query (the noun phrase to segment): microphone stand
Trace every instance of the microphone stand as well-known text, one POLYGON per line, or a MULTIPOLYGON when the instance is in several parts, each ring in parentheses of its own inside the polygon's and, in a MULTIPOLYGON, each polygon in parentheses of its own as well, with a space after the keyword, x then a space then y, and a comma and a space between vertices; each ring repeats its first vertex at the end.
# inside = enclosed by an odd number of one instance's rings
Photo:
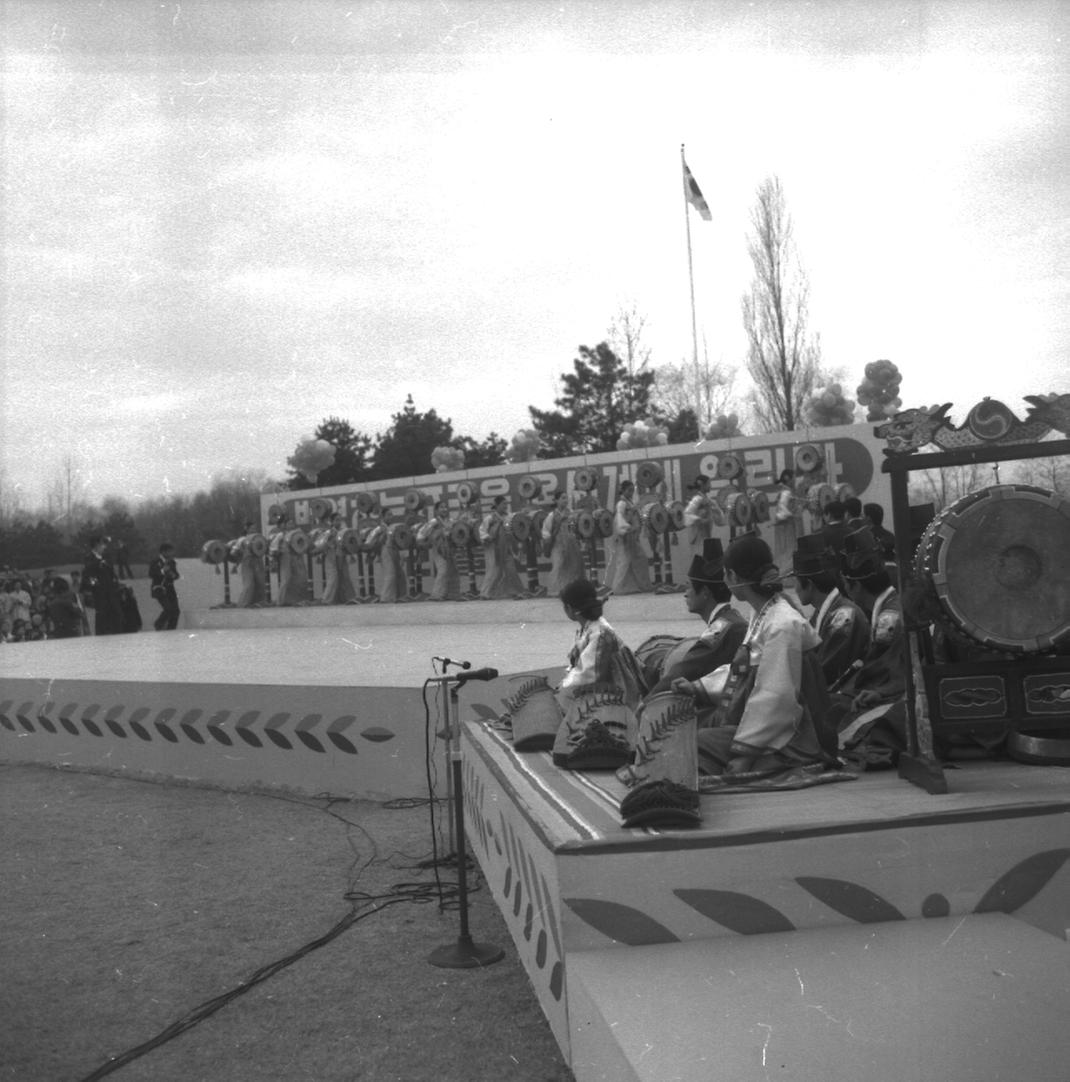
POLYGON ((441 968, 476 968, 490 965, 504 959, 504 950, 496 945, 472 941, 468 922, 468 897, 466 867, 466 850, 461 767, 462 757, 459 742, 459 733, 450 704, 456 705, 458 682, 465 682, 466 672, 432 677, 428 683, 454 684, 447 689, 445 712, 445 729, 447 736, 447 755, 450 766, 448 777, 451 783, 458 879, 459 931, 457 942, 438 947, 429 954, 428 960, 431 965, 441 968))

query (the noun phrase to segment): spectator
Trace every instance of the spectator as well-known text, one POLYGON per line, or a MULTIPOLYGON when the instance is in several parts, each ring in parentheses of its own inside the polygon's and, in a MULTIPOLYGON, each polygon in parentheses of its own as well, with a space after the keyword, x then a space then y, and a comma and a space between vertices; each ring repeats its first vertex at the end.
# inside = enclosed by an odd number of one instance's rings
POLYGON ((174 583, 180 577, 174 557, 174 546, 169 542, 162 542, 159 548, 159 554, 149 564, 149 573, 152 595, 161 607, 161 612, 153 624, 156 631, 176 629, 180 614, 180 610, 174 583))
POLYGON ((31 614, 32 598, 23 579, 15 580, 10 595, 12 599, 11 608, 11 617, 13 622, 19 620, 26 624, 30 622, 31 614))
POLYGON ((51 638, 60 638, 81 637, 83 632, 84 611, 78 602, 77 597, 65 580, 57 577, 53 583, 53 596, 48 605, 48 612, 52 625, 51 638))
POLYGON ((128 547, 123 540, 118 540, 114 547, 114 561, 118 579, 133 578, 133 573, 129 563, 129 552, 128 547))
POLYGON ((83 596, 91 598, 95 613, 95 635, 122 633, 123 628, 121 600, 118 583, 113 567, 104 554, 107 538, 99 534, 91 539, 91 551, 87 557, 82 576, 83 596))

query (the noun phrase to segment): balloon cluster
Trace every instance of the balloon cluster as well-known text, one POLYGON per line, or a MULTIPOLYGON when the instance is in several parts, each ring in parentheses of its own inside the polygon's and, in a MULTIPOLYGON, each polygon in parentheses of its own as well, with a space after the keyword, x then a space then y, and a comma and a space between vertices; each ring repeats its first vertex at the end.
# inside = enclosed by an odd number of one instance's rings
POLYGON ((633 423, 625 424, 621 435, 616 444, 616 449, 622 451, 668 444, 668 429, 640 420, 633 423))
POLYGON ((449 446, 440 446, 433 449, 431 456, 431 464, 436 472, 447 472, 463 470, 465 462, 465 455, 463 450, 449 446))
POLYGON ((899 394, 901 379, 901 373, 893 362, 883 359, 867 364, 864 371, 864 379, 857 389, 858 402, 868 408, 866 421, 882 421, 894 415, 903 404, 899 394))
POLYGON ((823 388, 818 388, 804 405, 803 413, 807 423, 817 427, 823 427, 850 424, 854 421, 855 401, 846 398, 840 383, 833 383, 823 388))
POLYGON ((532 429, 521 429, 515 433, 505 454, 507 461, 516 463, 533 461, 537 456, 541 443, 538 433, 532 429))
POLYGON ((336 449, 334 445, 325 440, 307 437, 298 442, 293 454, 287 458, 287 464, 311 482, 315 483, 320 472, 332 465, 335 461, 336 449))
POLYGON ((744 435, 739 425, 739 419, 736 413, 718 415, 706 428, 703 433, 703 438, 707 440, 717 440, 735 437, 744 435))

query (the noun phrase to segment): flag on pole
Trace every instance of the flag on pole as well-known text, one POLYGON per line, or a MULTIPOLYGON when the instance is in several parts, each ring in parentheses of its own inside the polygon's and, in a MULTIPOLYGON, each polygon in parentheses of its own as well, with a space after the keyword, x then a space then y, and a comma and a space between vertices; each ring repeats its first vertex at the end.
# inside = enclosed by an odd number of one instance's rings
POLYGON ((702 219, 708 221, 712 221, 712 215, 708 205, 698 185, 684 161, 683 166, 685 192, 687 200, 697 211, 702 219))

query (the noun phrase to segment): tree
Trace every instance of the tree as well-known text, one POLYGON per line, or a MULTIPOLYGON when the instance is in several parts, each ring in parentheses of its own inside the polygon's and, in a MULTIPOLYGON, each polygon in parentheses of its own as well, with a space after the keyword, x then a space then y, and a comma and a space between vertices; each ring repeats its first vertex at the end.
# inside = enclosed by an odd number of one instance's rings
POLYGON ((810 396, 819 373, 820 347, 818 337, 808 334, 809 282, 801 267, 794 244, 792 224, 779 178, 773 177, 761 183, 751 217, 753 233, 748 239, 748 248, 755 274, 749 292, 742 299, 743 321, 748 340, 747 367, 753 381, 752 403, 758 422, 771 431, 793 431, 802 420, 802 405, 810 396))
POLYGON ((374 479, 385 479, 432 473, 431 454, 436 447, 453 444, 452 421, 440 419, 434 409, 424 413, 417 412, 411 394, 407 398, 403 410, 392 417, 393 424, 386 433, 377 437, 378 443, 374 453, 374 479))
POLYGON ((496 466, 502 464, 505 460, 505 454, 509 445, 508 441, 498 436, 493 430, 484 441, 478 442, 469 436, 454 438, 452 445, 464 452, 466 469, 489 466, 496 466))
POLYGON ((310 481, 298 471, 291 469, 287 485, 291 490, 347 484, 370 479, 373 443, 370 437, 355 430, 348 421, 331 415, 319 424, 314 433, 314 438, 326 441, 335 447, 335 461, 320 472, 315 482, 310 481))
POLYGON ((544 411, 529 406, 533 424, 544 445, 539 457, 548 458, 614 450, 625 424, 651 418, 651 392, 655 377, 652 371, 629 372, 618 355, 603 341, 592 350, 585 346, 579 346, 580 357, 574 360, 574 372, 562 375, 563 392, 555 401, 558 410, 544 411))
POLYGON ((668 434, 668 440, 670 444, 690 442, 697 442, 701 437, 699 423, 693 410, 688 407, 679 411, 677 415, 666 423, 668 434))
POLYGON ((627 307, 621 307, 607 331, 606 343, 620 359, 629 375, 633 376, 647 369, 650 361, 651 351, 642 340, 646 321, 633 303, 627 307))
POLYGON ((1066 498, 1070 498, 1070 456, 1051 456, 1024 460, 1006 466, 1004 480, 1016 483, 1028 484, 1051 491, 1066 498))
POLYGON ((708 357, 675 365, 662 365, 655 369, 655 385, 651 396, 658 412, 665 417, 677 416, 688 410, 694 417, 698 428, 706 428, 716 417, 729 411, 735 372, 711 365, 708 357))
POLYGON ((993 463, 970 463, 964 465, 922 470, 911 475, 909 486, 909 495, 911 504, 933 503, 937 513, 964 496, 996 483, 993 463))

